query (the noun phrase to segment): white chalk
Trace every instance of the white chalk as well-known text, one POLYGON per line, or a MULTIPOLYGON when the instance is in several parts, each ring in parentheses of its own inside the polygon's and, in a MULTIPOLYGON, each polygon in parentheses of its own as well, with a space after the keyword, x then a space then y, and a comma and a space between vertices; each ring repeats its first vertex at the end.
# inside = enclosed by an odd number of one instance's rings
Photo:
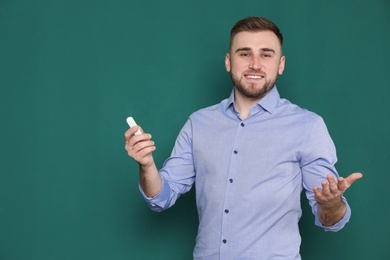
MULTIPOLYGON (((134 119, 132 118, 134 117, 128 117, 126 120, 130 128, 136 126, 137 126, 137 125, 134 119)), ((143 133, 139 130, 137 130, 135 134, 136 135, 142 134, 143 133)))

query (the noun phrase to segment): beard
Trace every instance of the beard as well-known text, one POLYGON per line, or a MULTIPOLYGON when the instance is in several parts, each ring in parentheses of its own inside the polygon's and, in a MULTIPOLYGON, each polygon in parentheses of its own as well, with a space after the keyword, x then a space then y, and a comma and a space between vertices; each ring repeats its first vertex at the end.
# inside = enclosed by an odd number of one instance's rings
POLYGON ((277 75, 274 77, 268 80, 264 77, 265 83, 264 81, 263 86, 260 86, 259 83, 250 83, 244 84, 246 83, 242 82, 242 77, 241 79, 233 74, 234 73, 230 72, 231 78, 232 81, 237 90, 243 95, 249 98, 255 99, 259 99, 265 96, 274 86, 276 82, 277 76, 277 75))

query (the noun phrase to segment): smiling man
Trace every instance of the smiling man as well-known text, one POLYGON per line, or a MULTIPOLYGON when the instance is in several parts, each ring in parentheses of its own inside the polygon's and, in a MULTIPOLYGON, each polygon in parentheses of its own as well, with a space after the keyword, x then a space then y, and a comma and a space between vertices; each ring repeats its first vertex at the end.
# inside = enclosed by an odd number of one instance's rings
POLYGON ((230 51, 226 56, 225 61, 225 65, 228 72, 230 72, 232 81, 235 87, 235 99, 236 103, 248 103, 245 107, 239 109, 242 118, 246 118, 249 114, 249 109, 270 91, 274 87, 278 74, 280 75, 284 72, 285 58, 282 54, 282 48, 281 44, 282 38, 279 39, 272 31, 264 30, 266 31, 249 31, 233 32, 232 37, 230 51), (246 102, 247 100, 251 102, 246 102))
POLYGON ((166 161, 162 169, 158 170, 154 162, 152 153, 156 149, 149 133, 134 135, 140 126, 132 127, 125 134, 127 154, 140 164, 140 190, 153 211, 160 211, 171 207, 181 195, 187 192, 195 184, 199 225, 193 259, 289 259, 301 259, 299 251, 301 240, 298 225, 301 215, 300 194, 304 189, 315 218, 315 224, 327 231, 338 231, 350 220, 351 210, 343 194, 356 180, 362 177, 361 173, 354 173, 345 178, 339 177, 334 165, 337 160, 334 144, 321 117, 299 107, 280 97, 275 85, 278 75, 282 75, 285 65, 285 58, 282 53, 283 38, 278 28, 268 19, 257 17, 248 17, 238 22, 231 30, 230 49, 225 58, 225 67, 230 74, 234 86, 230 97, 218 104, 198 111, 192 114, 180 132, 171 155, 166 161))

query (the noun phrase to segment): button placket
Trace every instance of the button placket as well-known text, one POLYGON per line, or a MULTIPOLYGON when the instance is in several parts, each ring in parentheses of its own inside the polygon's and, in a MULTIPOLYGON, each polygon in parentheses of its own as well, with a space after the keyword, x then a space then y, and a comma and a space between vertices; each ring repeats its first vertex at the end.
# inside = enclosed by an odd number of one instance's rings
POLYGON ((222 211, 223 216, 222 217, 222 232, 221 243, 222 247, 221 250, 225 250, 223 245, 227 244, 230 233, 230 222, 232 221, 230 217, 231 214, 230 201, 232 195, 231 190, 233 188, 234 181, 234 177, 237 173, 238 161, 237 161, 239 153, 240 146, 236 146, 236 141, 240 140, 240 136, 242 136, 245 125, 241 120, 236 126, 237 133, 235 141, 233 143, 233 148, 231 160, 231 166, 229 175, 227 181, 228 186, 226 192, 226 199, 222 211))

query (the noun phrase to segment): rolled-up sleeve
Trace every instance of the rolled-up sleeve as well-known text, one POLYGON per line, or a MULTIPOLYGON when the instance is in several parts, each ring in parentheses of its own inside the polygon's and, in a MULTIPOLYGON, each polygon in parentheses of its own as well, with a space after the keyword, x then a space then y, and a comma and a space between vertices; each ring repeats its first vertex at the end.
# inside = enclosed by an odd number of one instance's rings
POLYGON ((346 205, 347 209, 346 213, 342 219, 332 226, 324 226, 320 221, 318 217, 318 203, 316 202, 313 190, 314 186, 321 187, 321 182, 327 179, 327 174, 332 174, 336 180, 339 176, 335 168, 335 165, 337 161, 336 150, 335 146, 321 117, 318 117, 314 122, 307 135, 307 141, 304 146, 303 151, 303 155, 301 161, 301 167, 303 179, 303 185, 313 213, 315 217, 315 224, 327 231, 337 232, 344 227, 351 217, 351 210, 345 198, 343 196, 342 198, 346 205))
POLYGON ((142 195, 152 211, 159 212, 167 208, 167 203, 170 196, 170 189, 169 185, 166 180, 162 177, 162 188, 160 192, 154 197, 148 197, 143 190, 140 184, 139 185, 139 189, 142 195))
POLYGON ((162 181, 162 189, 155 197, 151 198, 146 196, 140 184, 139 186, 140 192, 152 210, 158 212, 169 208, 174 205, 178 198, 183 194, 189 191, 194 183, 195 177, 195 173, 192 155, 192 138, 191 123, 189 119, 181 130, 177 138, 171 155, 164 163, 163 167, 159 171, 162 181))

